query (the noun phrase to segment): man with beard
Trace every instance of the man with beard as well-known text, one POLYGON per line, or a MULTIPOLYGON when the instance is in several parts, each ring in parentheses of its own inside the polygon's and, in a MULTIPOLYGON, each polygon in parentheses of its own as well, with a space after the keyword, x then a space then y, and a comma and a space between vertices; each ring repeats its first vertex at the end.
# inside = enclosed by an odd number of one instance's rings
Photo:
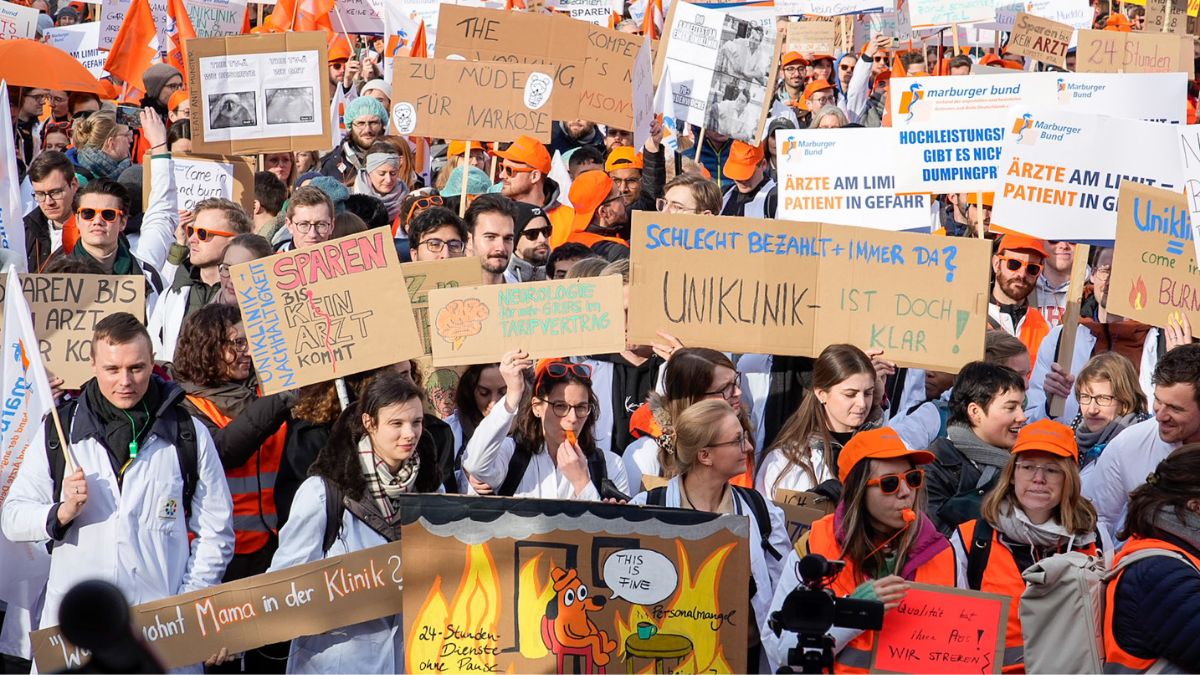
POLYGON ((947 236, 978 237, 977 224, 980 217, 978 209, 983 208, 982 218, 985 236, 988 232, 994 200, 994 193, 986 192, 984 193, 948 193, 943 197, 946 205, 942 212, 942 232, 947 236))
POLYGON ((557 152, 564 154, 576 148, 586 145, 594 146, 603 153, 605 149, 605 136, 594 122, 580 119, 555 122, 552 128, 552 141, 549 147, 549 154, 557 152))
POLYGON ((515 211, 514 234, 514 250, 505 275, 506 283, 546 280, 546 265, 550 252, 548 241, 551 231, 551 225, 541 208, 519 202, 514 202, 515 211))
POLYGON ((324 175, 346 183, 363 169, 368 151, 372 144, 383 137, 388 116, 386 108, 373 97, 363 96, 355 99, 346 105, 343 118, 349 131, 340 144, 322 160, 320 171, 324 175))
POLYGON ((1031 360, 1036 360, 1039 347, 1051 329, 1037 308, 1030 305, 1028 298, 1034 289, 1036 280, 1041 272, 1046 254, 1045 241, 1016 233, 1011 233, 1002 237, 999 247, 992 260, 994 282, 988 310, 990 328, 1004 331, 1019 338, 1029 351, 1031 360))
POLYGON ((551 157, 545 146, 531 136, 520 136, 505 149, 492 152, 500 160, 499 173, 502 183, 501 194, 514 201, 541 208, 553 228, 548 245, 553 248, 565 241, 570 234, 574 215, 573 209, 560 202, 560 186, 549 177, 552 165, 551 157))
POLYGON ((468 234, 467 243, 468 254, 477 256, 480 260, 483 276, 483 284, 488 285, 505 283, 505 275, 514 248, 515 206, 511 200, 501 195, 493 194, 484 194, 474 200, 466 211, 465 216, 468 234))

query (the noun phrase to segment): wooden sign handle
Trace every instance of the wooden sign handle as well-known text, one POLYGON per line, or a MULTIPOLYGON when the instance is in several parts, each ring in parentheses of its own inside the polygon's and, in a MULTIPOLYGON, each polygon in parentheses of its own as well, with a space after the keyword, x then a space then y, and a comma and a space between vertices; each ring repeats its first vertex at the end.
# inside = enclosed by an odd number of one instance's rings
MULTIPOLYGON (((1090 249, 1089 245, 1077 244, 1075 248, 1066 308, 1062 323, 1061 344, 1056 362, 1065 372, 1071 372, 1072 362, 1077 330, 1080 318, 1080 306, 1090 249)), ((1053 419, 1063 416, 1066 399, 1054 395, 1050 400, 1050 414, 1053 419)))

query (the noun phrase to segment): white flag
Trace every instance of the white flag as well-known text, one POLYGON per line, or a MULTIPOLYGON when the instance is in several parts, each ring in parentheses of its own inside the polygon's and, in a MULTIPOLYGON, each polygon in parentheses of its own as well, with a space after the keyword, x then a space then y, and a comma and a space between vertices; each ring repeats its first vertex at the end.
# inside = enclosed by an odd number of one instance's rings
POLYGON ((0 265, 14 265, 20 271, 26 271, 27 265, 23 218, 25 212, 20 187, 21 182, 18 174, 16 158, 17 154, 9 103, 7 83, 0 80, 0 216, 0 249, 3 253, 0 257, 0 265))

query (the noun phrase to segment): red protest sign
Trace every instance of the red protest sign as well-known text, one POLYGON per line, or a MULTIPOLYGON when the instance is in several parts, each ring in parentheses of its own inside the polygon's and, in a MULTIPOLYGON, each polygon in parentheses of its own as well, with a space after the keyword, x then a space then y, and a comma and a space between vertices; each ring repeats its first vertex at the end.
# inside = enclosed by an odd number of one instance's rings
POLYGON ((899 606, 885 615, 883 627, 875 642, 872 672, 950 674, 969 672, 980 673, 1000 673, 1001 669, 1006 623, 1010 598, 1006 596, 914 583, 899 606))

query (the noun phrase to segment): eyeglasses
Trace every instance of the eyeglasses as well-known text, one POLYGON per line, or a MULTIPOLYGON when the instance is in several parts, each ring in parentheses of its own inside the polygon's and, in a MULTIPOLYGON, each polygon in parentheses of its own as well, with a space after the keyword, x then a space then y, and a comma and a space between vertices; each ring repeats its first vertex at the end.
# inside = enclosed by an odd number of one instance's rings
POLYGON ((732 445, 736 445, 743 448, 748 439, 746 433, 743 431, 735 438, 729 441, 713 443, 708 446, 714 448, 732 445))
POLYGON ((76 211, 76 215, 83 220, 88 221, 94 220, 98 216, 103 220, 110 223, 114 222, 125 213, 119 209, 105 209, 81 208, 76 211))
POLYGON ((924 481, 924 469, 911 469, 903 473, 893 474, 888 474, 872 479, 868 480, 867 485, 872 487, 878 486, 883 494, 888 495, 896 493, 899 489, 902 480, 913 490, 921 488, 924 481))
POLYGON ((194 234, 199 241, 204 242, 216 237, 232 237, 236 235, 230 232, 200 227, 188 226, 185 229, 187 237, 191 238, 194 234))
POLYGON ((436 253, 440 252, 444 247, 448 247, 449 251, 454 254, 460 253, 465 250, 465 243, 460 240, 451 240, 447 241, 437 238, 423 239, 418 246, 426 246, 431 252, 436 253))
POLYGON ((382 122, 378 120, 371 121, 367 120, 360 121, 354 121, 351 125, 354 129, 382 128, 382 122))
POLYGON ((503 176, 512 176, 523 173, 529 173, 535 170, 531 167, 524 167, 514 166, 506 163, 502 163, 499 168, 499 173, 503 176))
POLYGON ((610 178, 617 187, 625 187, 638 185, 641 181, 640 176, 635 178, 610 178))
POLYGON ((674 202, 669 201, 664 198, 656 198, 656 208, 658 212, 679 213, 700 213, 698 209, 693 208, 674 202))
POLYGON ((1099 406, 1107 408, 1113 406, 1117 401, 1116 397, 1112 395, 1098 395, 1080 394, 1076 397, 1081 407, 1092 405, 1094 403, 1099 406))
POLYGON ((231 348, 237 353, 249 351, 249 344, 247 338, 243 337, 238 339, 224 341, 225 345, 231 348))
POLYGON ((66 97, 47 94, 40 94, 31 96, 31 97, 41 101, 49 101, 56 104, 62 104, 68 101, 66 97))
POLYGON ((818 96, 814 95, 809 99, 811 103, 818 106, 822 106, 829 105, 833 103, 835 99, 833 96, 818 96))
POLYGON ((1112 267, 1110 266, 1101 266, 1093 269, 1092 276, 1099 278, 1106 278, 1111 275, 1112 267))
POLYGON ((35 202, 40 203, 47 201, 60 201, 65 194, 66 188, 60 188, 47 191, 34 191, 34 196, 35 202))
POLYGON ((530 241, 535 241, 540 237, 550 238, 549 237, 552 228, 547 227, 526 229, 521 233, 523 238, 530 241))
POLYGON ((223 262, 219 264, 217 268, 218 272, 221 277, 229 277, 231 265, 223 262))
POLYGON ((1017 473, 1025 478, 1034 478, 1040 471, 1047 480, 1055 479, 1054 480, 1062 479, 1065 473, 1061 467, 1053 465, 1043 465, 1024 462, 1017 462, 1016 467, 1017 473))
POLYGON ((315 228, 318 234, 323 236, 331 233, 333 229, 333 223, 328 221, 294 221, 290 223, 298 233, 306 234, 315 228))
POLYGON ((886 63, 888 58, 886 55, 877 55, 873 57, 873 62, 878 63, 886 63))
POLYGON ((591 403, 584 403, 572 406, 564 401, 554 401, 548 402, 551 409, 557 417, 565 417, 573 409, 577 418, 586 418, 591 414, 592 408, 591 403))
POLYGON ((783 68, 784 74, 797 74, 805 70, 805 66, 797 65, 788 65, 783 68))
POLYGON ((1035 277, 1039 276, 1042 269, 1042 264, 1024 261, 1018 259, 1001 256, 1000 260, 1004 261, 1008 271, 1017 272, 1024 268, 1026 276, 1035 277))
POLYGON ((580 364, 563 361, 555 361, 550 363, 538 377, 534 387, 535 391, 540 388, 541 382, 544 377, 548 377, 552 379, 561 379, 566 377, 569 373, 575 376, 590 383, 592 375, 592 370, 590 366, 586 364, 580 364))
POLYGON ((844 64, 839 64, 839 70, 844 72, 852 70, 854 66, 850 64, 842 63, 844 64))
POLYGON ((619 201, 623 201, 623 195, 619 194, 611 196, 601 203, 597 208, 597 210, 602 209, 606 209, 610 207, 619 201))
POLYGON ((413 202, 409 209, 404 222, 409 223, 414 216, 422 211, 435 206, 440 206, 444 205, 443 199, 438 195, 431 195, 426 197, 421 197, 413 202))
POLYGON ((72 119, 75 120, 86 118, 94 113, 99 111, 87 110, 79 110, 72 113, 72 119))
POLYGON ((735 373, 735 377, 730 382, 720 389, 705 392, 705 396, 713 396, 720 395, 726 400, 732 400, 740 389, 740 375, 735 373))

